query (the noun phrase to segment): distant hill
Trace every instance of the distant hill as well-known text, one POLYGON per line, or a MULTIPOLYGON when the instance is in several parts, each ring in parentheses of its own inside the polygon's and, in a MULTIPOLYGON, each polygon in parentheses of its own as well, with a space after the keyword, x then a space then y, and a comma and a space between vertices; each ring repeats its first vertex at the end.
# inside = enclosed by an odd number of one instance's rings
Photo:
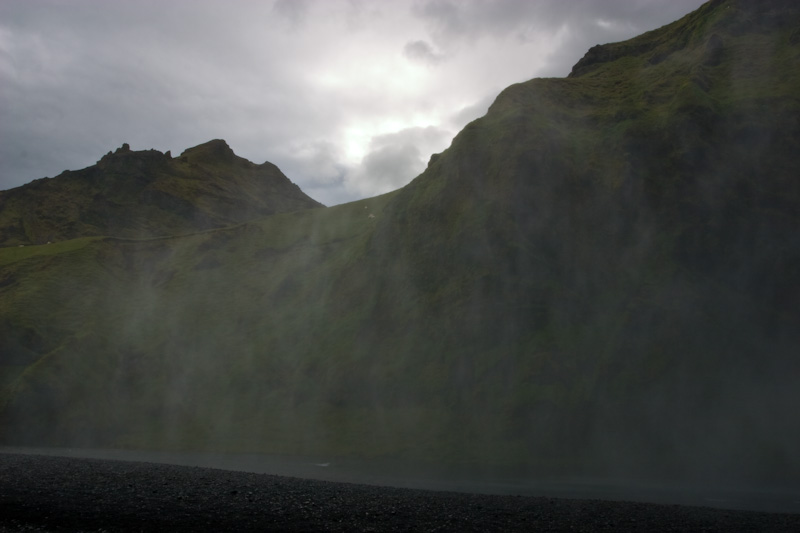
POLYGON ((765 482, 800 485, 800 430, 793 412, 800 399, 800 199, 800 6, 793 2, 717 0, 667 26, 625 42, 592 48, 565 79, 536 79, 511 86, 408 186, 387 195, 329 208, 278 213, 237 225, 183 236, 136 241, 96 237, 0 250, 0 436, 3 443, 261 452, 433 462, 534 474, 606 475, 706 482, 765 482))
POLYGON ((7 191, 0 191, 0 246, 40 244, 88 236, 112 236, 134 238, 174 235, 230 225, 275 213, 322 206, 306 195, 271 163, 257 165, 235 155, 225 141, 214 140, 184 151, 177 159, 155 150, 131 151, 127 144, 105 156, 93 166, 77 171, 66 171, 52 179, 45 178, 7 191))

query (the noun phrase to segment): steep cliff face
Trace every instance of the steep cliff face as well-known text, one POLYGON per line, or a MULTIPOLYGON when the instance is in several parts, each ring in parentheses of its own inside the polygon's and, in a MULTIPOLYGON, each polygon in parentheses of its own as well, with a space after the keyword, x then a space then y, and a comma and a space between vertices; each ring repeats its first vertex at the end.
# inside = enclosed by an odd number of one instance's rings
POLYGON ((38 180, 18 188, 0 192, 0 246, 35 244, 99 235, 138 238, 183 234, 242 222, 275 213, 321 206, 293 184, 271 163, 256 165, 235 155, 223 140, 215 140, 185 151, 177 159, 155 150, 132 151, 127 144, 103 157, 96 165, 77 171, 67 171, 54 178, 38 180))
MULTIPOLYGON (((711 280, 737 294, 750 294, 780 316, 795 315, 787 303, 798 296, 791 272, 797 264, 800 187, 796 149, 800 142, 800 79, 797 70, 800 48, 791 37, 797 33, 800 10, 784 2, 765 2, 761 9, 739 2, 711 2, 678 22, 619 45, 606 45, 618 51, 582 74, 565 79, 534 80, 508 88, 501 93, 485 117, 470 124, 421 176, 400 192, 389 207, 395 217, 384 217, 379 232, 401 257, 416 258, 418 284, 430 283, 443 290, 461 273, 494 278, 493 284, 517 284, 508 294, 530 300, 530 290, 559 287, 586 301, 574 309, 586 308, 616 285, 667 279, 711 280), (652 61, 652 49, 665 46, 657 61, 652 61), (445 264, 445 268, 429 269, 432 264, 445 264)), ((563 304, 547 302, 550 313, 563 304)))
MULTIPOLYGON (((800 157, 800 17, 792 2, 765 2, 762 9, 732 0, 711 2, 676 23, 594 54, 567 79, 535 79, 503 90, 485 117, 470 123, 415 181, 393 194, 335 207, 277 214, 241 225, 182 237, 135 242, 112 239, 79 239, 55 245, 0 250, 0 305, 4 359, 0 418, 6 442, 193 448, 381 457, 523 467, 539 472, 655 474, 667 477, 798 480, 800 435, 789 410, 800 401, 793 377, 800 369, 800 157)), ((211 145, 168 163, 191 166, 226 155, 223 146, 211 145)))
POLYGON ((396 195, 381 222, 372 245, 389 249, 399 258, 398 293, 425 293, 426 312, 388 300, 373 313, 390 324, 407 322, 453 357, 449 377, 466 390, 501 390, 469 405, 476 419, 499 420, 512 411, 516 418, 504 430, 510 439, 523 435, 527 450, 586 459, 593 464, 681 464, 701 472, 762 454, 763 463, 796 465, 786 444, 800 437, 785 421, 786 410, 795 397, 785 373, 798 368, 800 279, 800 157, 800 48, 795 37, 800 28, 800 10, 791 3, 712 2, 670 26, 587 55, 567 79, 534 80, 506 88, 483 118, 469 124, 423 174, 396 195), (511 410, 502 402, 515 395, 511 410))

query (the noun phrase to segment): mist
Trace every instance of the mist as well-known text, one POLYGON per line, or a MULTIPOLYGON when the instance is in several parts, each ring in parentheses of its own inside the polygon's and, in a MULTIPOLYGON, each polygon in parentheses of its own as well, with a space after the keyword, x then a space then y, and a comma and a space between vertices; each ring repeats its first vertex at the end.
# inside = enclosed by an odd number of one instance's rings
MULTIPOLYGON (((79 214, 70 224, 22 215, 0 233, 1 342, 0 441, 4 445, 220 466, 334 479, 459 490, 630 499, 798 512, 800 428, 793 421, 800 340, 800 234, 798 173, 797 8, 781 3, 712 2, 675 23, 627 42, 591 49, 567 78, 538 78, 508 87, 409 183, 386 194, 326 208, 287 192, 296 189, 280 171, 238 159, 223 141, 215 141, 179 157, 125 150, 85 174, 110 187, 121 173, 111 162, 159 170, 132 175, 131 181, 160 176, 147 186, 186 204, 108 227, 79 214), (280 197, 282 202, 255 205, 252 198, 223 195, 222 208, 187 184, 213 179, 237 181, 236 190, 263 183, 255 198, 280 197), (33 237, 67 224, 63 239, 46 245, 33 237), (155 215, 183 230, 152 234, 155 215)), ((384 187, 397 187, 406 179, 395 171, 421 158, 413 140, 444 135, 433 127, 377 138, 365 166, 384 187)), ((6 190, 0 198, 0 213, 22 212, 23 198, 6 190)), ((94 193, 111 215, 121 213, 117 197, 94 193)))

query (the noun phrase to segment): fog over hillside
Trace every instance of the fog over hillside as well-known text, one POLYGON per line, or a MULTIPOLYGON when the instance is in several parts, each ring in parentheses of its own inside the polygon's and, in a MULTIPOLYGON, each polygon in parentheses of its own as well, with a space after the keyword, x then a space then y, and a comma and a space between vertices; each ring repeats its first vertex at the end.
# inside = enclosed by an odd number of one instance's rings
MULTIPOLYGON (((0 194, 4 226, 18 230, 0 251, 0 439, 4 445, 283 455, 324 463, 353 462, 410 465, 423 471, 539 479, 556 478, 656 480, 663 483, 800 489, 800 430, 792 415, 800 400, 794 377, 800 370, 800 161, 800 6, 789 0, 714 0, 671 23, 630 40, 589 48, 566 77, 533 79, 509 86, 408 184, 385 194, 321 208, 270 163, 249 163, 219 139, 196 147, 175 158, 160 152, 123 151, 125 173, 105 174, 101 165, 80 175, 167 192, 188 206, 180 228, 216 213, 215 222, 172 233, 131 235, 99 230, 133 208, 115 196, 91 192, 100 206, 91 225, 78 213, 74 227, 90 229, 42 244, 30 236, 44 225, 28 209, 8 210, 3 202, 41 185, 35 183, 0 194), (153 158, 159 171, 128 174, 153 158), (256 193, 233 196, 245 183, 256 193)), ((67 174, 46 181, 62 205, 84 198, 67 174)), ((171 222, 169 206, 155 213, 171 222)))

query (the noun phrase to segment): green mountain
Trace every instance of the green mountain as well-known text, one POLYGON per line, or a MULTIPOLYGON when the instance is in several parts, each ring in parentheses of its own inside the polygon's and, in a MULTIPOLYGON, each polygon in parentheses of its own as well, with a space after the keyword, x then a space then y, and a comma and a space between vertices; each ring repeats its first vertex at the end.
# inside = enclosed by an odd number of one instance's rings
POLYGON ((408 186, 387 195, 334 207, 300 210, 188 235, 134 241, 99 235, 44 245, 0 249, 0 434, 3 443, 235 451, 383 458, 513 468, 516 472, 647 475, 688 479, 713 477, 798 482, 800 427, 795 423, 800 359, 800 9, 794 2, 717 0, 667 26, 628 41, 592 48, 566 79, 535 79, 503 90, 484 117, 473 122, 408 186))
POLYGON ((214 140, 184 151, 177 159, 155 150, 131 151, 127 144, 103 157, 97 164, 79 171, 66 171, 52 179, 45 178, 8 191, 0 191, 0 246, 41 244, 89 236, 111 236, 138 238, 183 234, 230 225, 276 213, 320 206, 286 178, 277 167, 269 163, 257 165, 237 156, 223 140, 214 140))

